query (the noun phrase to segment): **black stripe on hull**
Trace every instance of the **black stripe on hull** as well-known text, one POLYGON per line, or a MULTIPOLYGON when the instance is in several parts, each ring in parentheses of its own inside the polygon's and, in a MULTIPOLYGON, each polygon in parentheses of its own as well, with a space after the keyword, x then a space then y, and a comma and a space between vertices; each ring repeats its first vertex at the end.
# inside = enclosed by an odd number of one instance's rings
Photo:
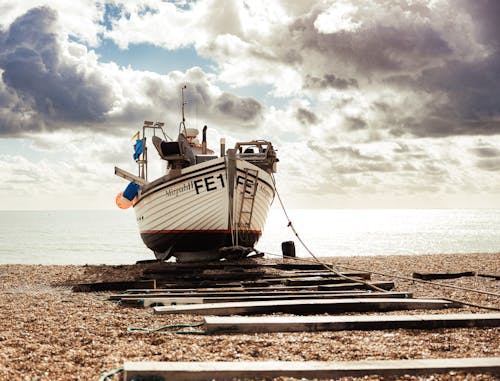
MULTIPOLYGON (((212 251, 216 252, 219 248, 233 245, 232 244, 231 232, 208 232, 199 231, 195 232, 161 232, 141 233, 141 237, 146 246, 156 253, 163 253, 169 251, 173 256, 177 252, 189 252, 212 251)), ((253 247, 260 237, 262 233, 254 232, 239 232, 238 245, 249 247, 253 247)))

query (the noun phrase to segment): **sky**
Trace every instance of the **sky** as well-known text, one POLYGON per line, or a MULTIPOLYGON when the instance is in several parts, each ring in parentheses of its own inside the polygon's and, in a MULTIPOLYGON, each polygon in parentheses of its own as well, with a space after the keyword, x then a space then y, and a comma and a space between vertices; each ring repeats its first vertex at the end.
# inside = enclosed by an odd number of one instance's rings
MULTIPOLYGON (((200 129, 207 124, 209 146, 218 151, 220 137, 225 137, 228 146, 242 140, 265 139, 273 142, 280 160, 276 177, 280 196, 288 208, 500 208, 500 12, 500 0, 288 0, 110 1, 64 0, 9 0, 0 2, 0 209, 114 209, 116 196, 128 183, 114 175, 114 165, 135 173, 131 138, 146 120, 166 122, 168 136, 176 136, 181 118, 181 87, 186 85, 186 126, 200 129)), ((151 163, 151 175, 162 172, 161 162, 151 163)))

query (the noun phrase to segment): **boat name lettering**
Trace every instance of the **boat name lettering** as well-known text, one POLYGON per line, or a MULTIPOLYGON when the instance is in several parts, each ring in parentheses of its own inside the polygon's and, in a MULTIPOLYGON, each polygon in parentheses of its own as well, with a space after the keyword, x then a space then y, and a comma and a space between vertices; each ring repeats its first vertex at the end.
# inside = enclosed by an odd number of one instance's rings
POLYGON ((251 194, 250 190, 253 186, 254 182, 252 179, 248 178, 246 180, 246 185, 245 182, 245 177, 240 175, 238 175, 236 181, 237 185, 244 185, 245 191, 245 193, 250 194, 251 194))
POLYGON ((167 189, 165 194, 166 194, 167 197, 177 197, 179 194, 190 190, 193 189, 193 181, 186 183, 182 186, 174 189, 167 189))
POLYGON ((224 178, 222 173, 216 176, 208 176, 202 179, 198 179, 193 181, 196 192, 196 194, 199 194, 201 189, 205 188, 207 190, 205 191, 210 191, 217 190, 219 186, 223 188, 225 187, 224 178))

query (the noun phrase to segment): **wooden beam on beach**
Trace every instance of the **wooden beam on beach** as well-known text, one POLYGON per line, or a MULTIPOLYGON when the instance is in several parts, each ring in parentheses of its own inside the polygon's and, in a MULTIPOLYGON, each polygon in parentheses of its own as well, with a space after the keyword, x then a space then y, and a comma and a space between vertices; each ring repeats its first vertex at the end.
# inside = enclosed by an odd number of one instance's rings
POLYGON ((73 292, 89 292, 112 291, 123 291, 131 288, 152 289, 156 288, 156 280, 139 280, 137 281, 119 281, 87 283, 82 283, 74 285, 72 289, 73 292))
MULTIPOLYGON (((249 260, 245 261, 232 262, 230 261, 185 263, 167 262, 158 262, 146 264, 143 272, 145 275, 152 274, 166 274, 171 273, 175 274, 188 273, 200 273, 204 270, 210 269, 215 270, 220 269, 228 272, 230 271, 234 272, 249 269, 261 268, 264 269, 273 269, 289 271, 301 270, 306 271, 326 271, 327 269, 322 264, 316 263, 291 262, 277 263, 269 263, 264 260, 260 261, 249 260)), ((329 264, 327 266, 333 266, 335 265, 329 264)))
POLYGON ((220 303, 162 306, 153 308, 156 314, 185 314, 208 315, 241 315, 275 313, 280 312, 284 313, 299 314, 334 313, 345 312, 387 311, 396 310, 419 309, 437 309, 458 307, 459 304, 447 300, 437 299, 427 299, 369 298, 361 299, 351 298, 347 299, 309 299, 253 302, 240 302, 220 303))
POLYGON ((370 375, 376 375, 382 377, 407 375, 427 375, 439 373, 447 373, 451 371, 461 371, 471 373, 490 373, 497 376, 500 372, 500 357, 480 358, 427 359, 405 360, 375 360, 353 361, 252 361, 216 362, 124 362, 124 381, 131 381, 139 378, 156 377, 167 380, 186 381, 196 381, 216 379, 225 380, 250 378, 255 379, 268 379, 280 377, 311 378, 325 378, 332 379, 342 377, 362 377, 370 375))
POLYGON ((468 272, 446 273, 426 273, 414 272, 412 275, 413 278, 418 279, 426 280, 449 279, 453 279, 463 277, 475 276, 476 274, 477 273, 470 271, 466 271, 468 272))
POLYGON ((253 271, 251 272, 228 272, 220 273, 222 272, 212 273, 148 273, 146 278, 150 279, 153 278, 159 280, 166 280, 175 281, 175 280, 187 282, 218 281, 235 281, 259 279, 264 279, 265 273, 261 271, 253 271))
MULTIPOLYGON (((316 263, 308 262, 307 263, 301 262, 286 262, 284 263, 278 263, 270 265, 278 269, 287 270, 307 269, 308 270, 321 270, 326 269, 324 265, 320 263, 316 263)), ((330 266, 334 266, 334 265, 330 263, 326 265, 330 266)))
MULTIPOLYGON (((394 282, 390 281, 372 281, 367 284, 363 283, 349 283, 341 284, 319 285, 297 286, 276 286, 271 289, 268 287, 243 287, 239 284, 236 286, 210 287, 201 286, 197 288, 193 287, 183 288, 167 288, 160 284, 157 284, 157 290, 148 290, 150 292, 167 292, 171 293, 200 292, 214 293, 229 292, 268 292, 266 291, 281 292, 314 291, 341 291, 364 290, 370 290, 370 285, 376 286, 385 290, 390 290, 394 288, 394 282)), ((126 289, 127 292, 135 293, 139 292, 142 293, 147 290, 142 289, 126 289)))
POLYGON ((345 290, 353 290, 357 289, 368 290, 372 288, 369 286, 375 286, 385 290, 389 290, 393 289, 395 285, 393 281, 371 281, 373 282, 357 283, 333 284, 327 284, 315 286, 310 287, 317 287, 317 291, 324 291, 345 290))
POLYGON ((213 289, 236 288, 241 288, 241 282, 213 282, 209 281, 195 282, 189 282, 185 281, 179 282, 166 283, 163 281, 158 281, 157 279, 157 284, 159 287, 173 289, 191 289, 208 288, 213 289))
POLYGON ((358 330, 386 330, 403 328, 404 329, 426 329, 472 327, 500 327, 500 313, 493 313, 489 314, 438 314, 416 315, 377 315, 337 316, 284 316, 243 317, 239 316, 231 317, 208 316, 204 318, 203 330, 208 333, 254 333, 287 332, 358 330))
POLYGON ((148 295, 145 297, 139 297, 123 296, 119 299, 124 305, 142 306, 146 307, 191 304, 219 303, 223 303, 245 301, 257 301, 274 300, 276 301, 283 300, 342 298, 409 298, 413 295, 406 293, 391 293, 379 292, 369 293, 364 292, 360 293, 330 294, 311 294, 301 295, 296 293, 287 295, 278 295, 270 293, 266 295, 252 295, 230 296, 185 296, 180 295, 174 296, 154 296, 148 295))
MULTIPOLYGON (((301 290, 292 290, 274 291, 270 290, 262 291, 243 291, 221 292, 198 292, 195 290, 191 290, 184 292, 176 292, 162 289, 148 290, 141 289, 143 290, 126 290, 125 293, 110 295, 107 299, 114 300, 119 300, 123 298, 140 298, 163 297, 215 297, 219 296, 224 297, 253 296, 281 296, 298 295, 306 297, 308 295, 323 295, 327 296, 329 295, 333 298, 337 297, 337 295, 365 295, 371 293, 361 290, 325 291, 301 290)), ((412 293, 402 292, 400 297, 412 297, 412 293)), ((389 293, 392 294, 390 295, 399 293, 389 293)))
POLYGON ((173 271, 163 272, 144 271, 144 279, 154 279, 166 283, 171 282, 185 285, 190 284, 214 282, 219 282, 252 281, 267 285, 285 282, 289 279, 302 278, 314 278, 312 277, 334 279, 334 282, 347 282, 344 277, 369 280, 372 274, 366 272, 349 272, 337 273, 325 271, 303 272, 287 271, 268 273, 261 271, 237 271, 211 272, 207 273, 203 271, 193 269, 193 271, 187 271, 177 272, 173 271))
POLYGON ((312 277, 289 278, 284 281, 287 286, 294 286, 315 285, 334 284, 351 283, 357 280, 364 280, 362 279, 358 279, 354 278, 348 279, 339 277, 335 277, 311 276, 312 277))

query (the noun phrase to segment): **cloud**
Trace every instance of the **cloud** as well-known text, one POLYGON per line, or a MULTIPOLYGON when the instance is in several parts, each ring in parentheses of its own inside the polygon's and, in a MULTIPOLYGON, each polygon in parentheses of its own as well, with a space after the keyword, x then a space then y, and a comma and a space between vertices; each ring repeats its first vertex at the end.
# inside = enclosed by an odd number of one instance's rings
POLYGON ((481 160, 477 162, 477 167, 484 170, 489 171, 493 171, 497 172, 500 171, 500 158, 495 158, 493 159, 487 159, 481 160))
POLYGON ((324 74, 322 78, 314 77, 306 74, 304 86, 306 88, 316 88, 323 89, 327 88, 346 89, 349 87, 358 87, 358 83, 355 79, 351 78, 347 79, 338 78, 333 74, 324 74))
MULTIPOLYGON (((280 172, 287 185, 285 192, 301 195, 307 204, 311 193, 327 197, 329 193, 349 197, 377 195, 459 194, 463 192, 495 192, 499 187, 491 173, 498 171, 500 124, 500 51, 497 1, 371 0, 325 2, 320 0, 266 2, 207 0, 192 2, 167 2, 156 0, 97 2, 74 1, 76 10, 69 10, 65 0, 52 0, 49 6, 34 8, 34 4, 50 3, 43 0, 0 4, 0 137, 29 137, 39 150, 65 143, 67 168, 62 171, 73 185, 83 180, 70 173, 98 174, 85 184, 95 191, 99 176, 98 163, 129 163, 128 144, 118 138, 135 131, 145 119, 164 121, 174 137, 181 117, 180 87, 186 85, 186 112, 189 126, 199 127, 206 123, 214 132, 209 138, 226 134, 228 141, 248 135, 249 129, 276 144, 281 159, 280 172), (133 54, 136 44, 167 51, 184 47, 215 64, 201 70, 194 61, 190 69, 160 74, 104 62, 93 50, 106 38, 133 54), (266 88, 266 95, 260 94, 254 88, 266 88)), ((51 183, 37 171, 28 176, 37 161, 19 162, 20 176, 12 179, 18 184, 51 183)), ((54 166, 47 162, 44 167, 58 185, 64 186, 54 166)))
POLYGON ((319 122, 319 118, 312 112, 311 111, 304 108, 298 108, 296 112, 296 116, 300 123, 304 125, 313 125, 318 123, 319 122))
POLYGON ((477 168, 487 171, 500 171, 500 148, 492 144, 481 141, 477 145, 469 150, 476 157, 480 159, 476 161, 477 168))
MULTIPOLYGON (((17 109, 25 110, 29 116, 27 121, 20 120, 22 126, 27 130, 53 129, 56 123, 82 123, 103 121, 106 113, 111 105, 111 94, 110 89, 102 77, 91 72, 86 71, 84 67, 68 63, 62 57, 62 41, 57 29, 57 14, 49 8, 42 7, 32 9, 14 21, 7 30, 0 35, 0 66, 4 83, 17 98, 17 103, 11 104, 13 115, 17 109)), ((2 134, 20 131, 17 122, 4 119, 2 125, 2 134)))
POLYGON ((474 29, 477 36, 481 41, 498 51, 500 48, 500 26, 498 22, 498 16, 500 13, 500 4, 498 1, 490 0, 483 0, 470 2, 466 0, 459 0, 459 6, 466 10, 470 15, 472 19, 476 21, 474 24, 474 29))
POLYGON ((262 105, 253 98, 242 98, 228 93, 224 93, 219 96, 215 107, 225 116, 231 117, 233 119, 240 120, 244 122, 252 121, 262 114, 262 105))
POLYGON ((180 88, 188 83, 189 106, 207 118, 209 122, 227 126, 237 123, 243 127, 256 126, 262 116, 263 106, 252 97, 241 97, 221 90, 212 83, 214 77, 195 67, 185 72, 172 72, 166 75, 121 68, 112 63, 106 64, 99 63, 96 55, 82 44, 67 41, 62 33, 57 12, 46 6, 32 9, 13 21, 9 28, 0 32, 0 71, 2 75, 0 86, 0 103, 4 106, 0 112, 0 134, 13 136, 31 132, 40 132, 64 128, 69 129, 84 128, 98 130, 106 129, 110 133, 121 124, 139 123, 143 120, 152 117, 164 119, 166 109, 173 111, 173 115, 166 117, 168 121, 177 124, 180 113, 180 88))
POLYGON ((49 7, 56 12, 65 15, 58 19, 61 29, 66 36, 71 36, 94 47, 98 45, 100 41, 99 35, 105 30, 103 23, 105 7, 101 1, 94 2, 90 2, 86 0, 72 0, 71 5, 69 8, 67 0, 34 0, 12 1, 8 0, 0 3, 0 21, 4 28, 9 25, 28 11, 28 10, 39 7, 49 7))

